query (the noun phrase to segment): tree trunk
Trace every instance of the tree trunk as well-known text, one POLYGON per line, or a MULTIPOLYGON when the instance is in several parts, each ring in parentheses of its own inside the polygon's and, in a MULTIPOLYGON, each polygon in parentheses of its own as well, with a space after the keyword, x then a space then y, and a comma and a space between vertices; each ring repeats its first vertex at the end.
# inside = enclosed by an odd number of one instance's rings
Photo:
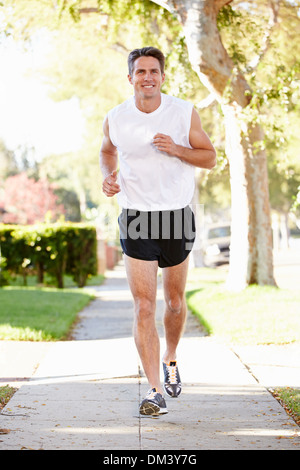
POLYGON ((275 285, 273 272, 272 232, 270 214, 267 167, 266 155, 263 150, 257 150, 254 143, 262 140, 262 132, 260 127, 248 128, 244 135, 238 110, 232 105, 222 105, 225 119, 226 137, 226 153, 229 159, 230 167, 231 199, 231 229, 232 229, 229 272, 227 283, 228 288, 240 290, 249 284, 270 285, 275 285))
POLYGON ((203 253, 203 249, 202 242, 203 236, 201 232, 201 227, 203 227, 204 221, 204 209, 203 205, 199 204, 199 184, 198 180, 200 175, 196 173, 195 180, 195 189, 192 202, 193 211, 195 216, 195 221, 197 229, 196 230, 196 236, 195 241, 192 252, 192 261, 191 266, 196 267, 204 267, 203 253))
POLYGON ((248 126, 239 119, 241 110, 248 105, 251 100, 251 92, 250 87, 241 73, 234 65, 223 46, 217 26, 217 16, 219 9, 232 1, 220 0, 200 0, 196 2, 192 0, 184 0, 180 2, 168 1, 180 17, 184 30, 191 64, 202 82, 221 104, 225 117, 226 139, 226 153, 229 160, 230 168, 232 208, 232 233, 229 275, 227 284, 230 289, 243 289, 246 285, 255 283, 275 285, 273 274, 272 245, 272 238, 269 201, 266 156, 263 151, 258 151, 254 143, 262 139, 262 130, 257 126, 248 126))
POLYGON ((42 261, 37 261, 36 265, 37 269, 37 280, 38 284, 42 284, 44 281, 44 266, 42 261))

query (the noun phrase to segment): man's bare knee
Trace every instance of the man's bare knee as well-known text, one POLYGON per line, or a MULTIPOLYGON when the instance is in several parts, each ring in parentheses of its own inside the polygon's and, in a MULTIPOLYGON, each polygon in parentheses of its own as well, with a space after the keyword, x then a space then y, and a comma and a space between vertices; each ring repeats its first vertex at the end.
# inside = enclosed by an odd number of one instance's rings
POLYGON ((135 312, 136 320, 137 322, 141 322, 148 321, 154 318, 155 310, 155 305, 151 300, 144 298, 138 298, 140 299, 135 299, 135 312))
POLYGON ((178 297, 178 298, 169 299, 167 302, 168 309, 173 313, 176 314, 180 314, 182 310, 183 304, 182 300, 178 297))

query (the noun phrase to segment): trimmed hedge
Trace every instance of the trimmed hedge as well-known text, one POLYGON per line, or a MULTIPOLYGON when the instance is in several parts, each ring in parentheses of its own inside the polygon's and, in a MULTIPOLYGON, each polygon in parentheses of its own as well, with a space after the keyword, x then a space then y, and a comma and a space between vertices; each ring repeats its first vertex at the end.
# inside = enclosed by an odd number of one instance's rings
POLYGON ((2 269, 0 273, 0 285, 5 283, 6 279, 5 272, 24 275, 24 285, 29 270, 37 272, 38 282, 43 283, 44 272, 50 274, 56 281, 58 287, 63 288, 63 274, 71 274, 78 287, 85 286, 88 276, 97 274, 97 239, 95 227, 85 224, 78 224, 41 224, 29 226, 11 225, 0 224, 0 242, 1 246, 0 259, 0 265, 2 269))

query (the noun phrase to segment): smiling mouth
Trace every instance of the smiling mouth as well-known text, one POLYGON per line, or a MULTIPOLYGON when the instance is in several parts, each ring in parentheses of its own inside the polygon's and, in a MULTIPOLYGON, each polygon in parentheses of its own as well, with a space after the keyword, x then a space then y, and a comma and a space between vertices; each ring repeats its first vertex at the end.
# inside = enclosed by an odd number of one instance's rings
POLYGON ((155 86, 153 85, 143 85, 144 88, 152 88, 155 86))

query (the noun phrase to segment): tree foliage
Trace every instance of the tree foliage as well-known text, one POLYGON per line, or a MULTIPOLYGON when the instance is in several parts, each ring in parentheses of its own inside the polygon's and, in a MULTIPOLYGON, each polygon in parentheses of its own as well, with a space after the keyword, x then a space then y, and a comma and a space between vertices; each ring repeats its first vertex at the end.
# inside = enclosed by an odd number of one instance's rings
MULTIPOLYGON (((99 188, 98 151, 101 139, 101 123, 107 110, 127 97, 131 90, 125 85, 127 72, 126 59, 128 51, 136 47, 152 44, 161 48, 167 57, 167 78, 164 91, 192 100, 197 105, 207 93, 190 65, 184 34, 180 23, 175 15, 150 0, 17 0, 5 0, 6 13, 3 30, 6 35, 12 34, 30 47, 34 32, 44 27, 51 32, 52 52, 49 56, 49 66, 41 71, 54 99, 61 100, 75 96, 79 98, 86 121, 86 137, 84 148, 78 153, 63 157, 65 164, 61 174, 50 167, 52 161, 59 166, 59 160, 50 155, 46 167, 49 174, 65 188, 75 187, 79 198, 84 191, 87 203, 98 204, 101 199, 99 188)), ((298 166, 297 151, 299 140, 297 129, 299 125, 299 45, 297 33, 299 29, 299 17, 296 2, 259 0, 253 3, 236 0, 221 9, 218 18, 218 26, 225 46, 236 67, 246 76, 251 89, 251 104, 243 110, 243 119, 262 124, 264 128, 264 140, 259 144, 267 149, 270 181, 271 201, 279 209, 279 199, 275 197, 279 180, 281 189, 288 182, 290 190, 285 193, 291 204, 296 199, 298 166), (280 10, 269 9, 280 3, 280 10)), ((225 140, 221 110, 216 103, 208 109, 200 111, 204 126, 212 138, 218 150, 218 165, 209 178, 201 180, 202 192, 206 199, 217 205, 220 192, 213 189, 215 185, 228 194, 228 165, 223 149, 225 140), (220 175, 224 168, 224 178, 220 175)))
POLYGON ((218 25, 226 48, 236 67, 240 69, 247 79, 251 90, 251 100, 249 105, 243 109, 241 117, 245 122, 258 123, 264 128, 264 140, 257 143, 258 148, 266 148, 268 158, 270 199, 272 208, 281 212, 289 212, 295 201, 299 190, 299 175, 300 166, 297 149, 300 144, 297 128, 300 124, 299 105, 300 99, 300 52, 299 43, 297 39, 300 28, 300 23, 298 5, 288 1, 270 2, 264 0, 254 3, 249 2, 233 2, 221 9, 218 16, 218 25))
POLYGON ((3 187, 2 199, 0 205, 5 211, 2 218, 2 222, 13 224, 17 223, 26 224, 33 224, 37 222, 43 222, 47 218, 54 221, 64 215, 65 211, 64 206, 58 203, 58 198, 55 192, 56 186, 50 183, 45 179, 40 179, 36 181, 32 178, 28 178, 25 172, 9 177, 5 180, 3 187))
POLYGON ((37 0, 25 1, 8 0, 6 4, 11 6, 9 17, 11 26, 7 25, 6 32, 20 39, 27 49, 34 45, 34 34, 41 28, 47 28, 50 47, 47 53, 46 66, 37 68, 31 73, 38 73, 49 91, 49 96, 56 101, 66 100, 77 97, 85 120, 85 139, 83 147, 77 152, 56 156, 51 154, 39 163, 39 174, 44 175, 67 191, 74 189, 80 202, 82 216, 87 208, 103 202, 100 187, 100 176, 98 156, 102 135, 102 123, 108 110, 122 101, 132 94, 132 89, 127 80, 127 58, 129 50, 151 44, 155 45, 163 49, 166 55, 168 72, 164 90, 182 97, 187 97, 199 102, 204 90, 189 63, 183 34, 178 21, 167 12, 150 1, 128 1, 119 0, 115 2, 74 1, 41 2, 37 0), (21 32, 20 23, 24 26, 21 32))

